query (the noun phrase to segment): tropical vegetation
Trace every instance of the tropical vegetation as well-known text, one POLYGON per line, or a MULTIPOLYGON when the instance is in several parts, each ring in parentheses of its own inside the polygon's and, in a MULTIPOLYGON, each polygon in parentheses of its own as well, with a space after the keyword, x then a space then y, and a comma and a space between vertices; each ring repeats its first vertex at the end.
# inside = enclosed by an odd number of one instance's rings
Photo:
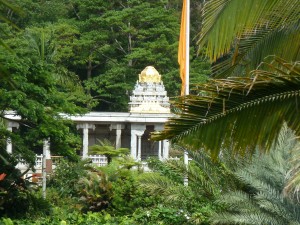
POLYGON ((234 154, 242 154, 247 153, 252 154, 257 146, 263 151, 268 151, 277 137, 284 122, 299 135, 299 118, 298 113, 299 107, 297 103, 299 99, 299 45, 300 41, 299 16, 300 8, 297 1, 269 0, 260 1, 256 0, 241 1, 237 0, 206 1, 203 10, 203 25, 198 37, 199 49, 205 48, 213 64, 212 74, 219 79, 212 79, 205 84, 197 86, 195 94, 179 98, 175 104, 178 116, 171 119, 162 133, 153 135, 155 139, 167 138, 177 140, 191 148, 196 149, 202 147, 210 152, 214 157, 218 156, 222 147, 227 148, 234 154))
POLYGON ((87 1, 79 0, 34 0, 0 0, 0 223, 5 225, 98 224, 181 224, 300 224, 299 136, 300 132, 299 117, 300 84, 299 45, 300 41, 299 24, 300 7, 297 0, 231 0, 191 1, 191 31, 192 35, 190 80, 193 84, 190 96, 178 97, 180 82, 177 60, 178 35, 182 1, 98 0, 87 1), (127 111, 127 103, 138 74, 144 67, 152 64, 160 72, 169 95, 172 99, 172 109, 176 116, 169 120, 162 132, 153 134, 154 139, 171 139, 176 158, 161 162, 156 159, 148 159, 149 172, 145 172, 141 164, 130 158, 128 149, 118 148, 106 140, 101 140, 89 149, 89 154, 104 154, 108 159, 108 165, 100 167, 95 166, 77 156, 76 152, 81 149, 80 137, 73 123, 65 115, 81 114, 91 110, 112 111, 127 111), (41 187, 30 178, 26 179, 15 166, 20 161, 27 162, 28 170, 33 168, 36 153, 41 153, 43 141, 50 138, 52 152, 62 157, 55 170, 47 179, 46 199, 42 197, 41 187), (5 115, 8 111, 18 114, 21 118, 19 127, 8 131, 5 115), (13 141, 14 149, 12 154, 6 152, 7 140, 13 141), (188 152, 190 160, 188 165, 184 164, 183 151, 188 152))

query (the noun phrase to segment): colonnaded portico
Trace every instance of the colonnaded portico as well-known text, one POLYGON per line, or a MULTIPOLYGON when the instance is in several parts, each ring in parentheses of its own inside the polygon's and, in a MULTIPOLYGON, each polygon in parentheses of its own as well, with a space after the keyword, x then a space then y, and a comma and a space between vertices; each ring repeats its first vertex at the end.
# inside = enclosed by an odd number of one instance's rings
POLYGON ((96 112, 92 112, 81 116, 72 116, 71 119, 77 123, 77 129, 82 130, 83 147, 82 152, 83 159, 88 157, 88 147, 98 143, 98 140, 102 140, 107 139, 111 141, 111 143, 115 143, 116 148, 129 148, 133 158, 137 160, 142 160, 152 156, 156 156, 162 159, 168 158, 169 152, 169 144, 167 140, 156 142, 149 140, 151 132, 162 130, 164 124, 167 120, 170 114, 149 114, 127 113, 116 113, 96 112))
POLYGON ((139 78, 134 88, 129 104, 129 113, 111 112, 91 112, 82 116, 70 116, 71 120, 77 123, 77 129, 82 130, 83 142, 82 156, 87 159, 88 155, 88 147, 92 145, 97 144, 98 140, 109 139, 118 148, 122 147, 130 149, 131 155, 134 159, 140 161, 152 156, 156 156, 162 160, 168 158, 169 154, 169 142, 165 140, 157 142, 150 141, 150 133, 154 131, 159 131, 163 129, 165 123, 171 115, 170 110, 169 98, 167 97, 167 93, 161 80, 161 76, 155 68, 151 66, 147 66, 139 75, 139 78))
MULTIPOLYGON (((76 123, 77 128, 82 134, 82 149, 81 153, 83 158, 87 158, 89 146, 97 144, 99 140, 109 139, 118 148, 129 148, 132 157, 138 161, 146 159, 149 157, 155 156, 162 160, 169 158, 169 142, 166 140, 155 142, 150 140, 150 132, 163 130, 165 122, 171 117, 169 100, 159 73, 154 67, 148 66, 139 74, 139 78, 136 83, 129 103, 129 112, 91 112, 84 115, 78 115, 67 117, 76 123)), ((18 128, 18 122, 21 118, 10 111, 6 116, 9 122, 7 123, 8 127, 7 129, 11 131, 18 128)), ((12 144, 10 140, 7 140, 7 152, 12 153, 12 144)))

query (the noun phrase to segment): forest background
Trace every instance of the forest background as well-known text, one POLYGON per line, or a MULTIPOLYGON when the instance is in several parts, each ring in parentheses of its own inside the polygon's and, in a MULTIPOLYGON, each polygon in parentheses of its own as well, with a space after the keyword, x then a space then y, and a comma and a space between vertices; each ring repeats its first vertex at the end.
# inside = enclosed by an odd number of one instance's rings
MULTIPOLYGON (((80 148, 81 142, 75 127, 70 121, 66 121, 58 114, 62 112, 69 114, 84 113, 90 111, 104 111, 127 112, 129 98, 140 73, 147 65, 152 65, 160 72, 169 97, 179 96, 181 84, 177 60, 181 9, 182 1, 103 1, 99 0, 87 1, 72 0, 68 1, 39 1, 17 0, 11 2, 3 0, 0 10, 3 21, 0 25, 2 42, 0 55, 2 84, 1 89, 0 105, 2 110, 12 110, 22 117, 20 129, 16 130, 12 133, 7 132, 3 120, 1 132, 2 148, 4 156, 7 137, 13 140, 17 160, 23 158, 32 164, 34 157, 33 150, 37 151, 41 149, 43 139, 51 138, 51 151, 55 154, 73 157, 80 148)), ((204 57, 197 57, 196 45, 195 40, 191 49, 191 83, 205 81, 210 71, 210 65, 204 57)), ((192 25, 192 36, 196 36, 201 21, 195 19, 192 25)), ((192 5, 193 16, 196 18, 200 11, 201 1, 192 5)))
MULTIPOLYGON (((92 106, 92 110, 105 111, 127 111, 127 104, 132 90, 140 72, 148 65, 153 65, 162 75, 169 96, 177 96, 180 92, 180 80, 177 59, 181 9, 182 1, 139 1, 135 0, 129 1, 102 1, 98 0, 88 1, 13 1, 24 11, 21 15, 12 12, 2 11, 19 27, 19 31, 9 27, 2 28, 8 36, 1 37, 16 45, 10 46, 20 54, 24 51, 25 46, 30 46, 32 51, 37 51, 41 48, 40 35, 44 34, 44 41, 45 57, 48 63, 55 66, 56 72, 62 76, 78 76, 85 89, 98 103, 92 106), (29 42, 35 42, 33 47, 29 42)), ((192 82, 202 81, 209 73, 209 65, 196 55, 195 40, 191 52, 191 76, 192 82)), ((195 37, 201 24, 200 19, 192 19, 192 37, 195 37)), ((192 5, 192 16, 199 17, 201 1, 192 5)))
MULTIPOLYGON (((0 0, 0 43, 0 161, 0 207, 1 223, 10 224, 203 224, 299 224, 299 146, 293 133, 287 126, 299 136, 299 47, 299 10, 297 0, 250 0, 243 2, 236 0, 209 1, 204 5, 203 24, 201 15, 202 1, 192 1, 191 83, 200 83, 206 80, 210 73, 210 65, 196 47, 196 40, 213 62, 213 74, 223 75, 224 79, 211 79, 200 89, 192 89, 191 95, 184 98, 176 98, 175 107, 179 116, 171 119, 161 135, 189 144, 190 150, 178 145, 180 151, 186 150, 193 159, 187 169, 182 160, 171 160, 163 163, 153 159, 148 162, 154 173, 143 173, 138 164, 120 153, 108 166, 96 168, 81 160, 75 152, 81 148, 81 141, 73 124, 61 116, 61 112, 68 114, 81 114, 90 111, 127 111, 128 100, 139 73, 146 65, 153 65, 161 74, 170 97, 179 95, 180 83, 177 61, 177 52, 182 1, 57 1, 0 0), (51 138, 51 153, 67 157, 57 168, 55 175, 49 180, 46 201, 41 197, 40 188, 24 180, 15 166, 21 159, 33 167, 35 155, 47 138, 51 138), (13 110, 21 116, 20 127, 12 132, 7 131, 4 116, 5 110, 13 110), (12 140, 14 147, 13 155, 6 152, 6 140, 12 140), (182 180, 188 174, 190 185, 184 186, 182 180), (134 165, 139 169, 130 170, 134 165), (229 77, 241 75, 246 77, 229 77)), ((119 152, 113 146, 97 146, 103 148, 119 152)))

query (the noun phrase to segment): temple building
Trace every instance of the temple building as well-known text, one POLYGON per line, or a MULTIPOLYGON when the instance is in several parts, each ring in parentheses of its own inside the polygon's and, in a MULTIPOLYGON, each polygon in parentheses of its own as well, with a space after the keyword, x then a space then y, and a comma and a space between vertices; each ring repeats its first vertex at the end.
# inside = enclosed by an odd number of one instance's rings
POLYGON ((131 155, 136 161, 144 160, 149 157, 155 156, 162 160, 168 158, 169 154, 169 143, 167 140, 156 142, 149 140, 151 132, 162 130, 167 119, 171 116, 169 99, 161 78, 161 76, 155 68, 151 66, 147 66, 139 75, 139 78, 136 83, 129 103, 129 113, 111 112, 91 112, 82 116, 72 116, 71 119, 77 123, 77 128, 82 130, 83 145, 82 155, 85 159, 88 155, 88 147, 97 143, 98 140, 107 139, 116 144, 116 148, 122 147, 131 149, 131 155))
MULTIPOLYGON (((155 142, 150 140, 150 132, 163 130, 165 122, 171 117, 169 99, 161 78, 161 76, 155 68, 151 66, 147 66, 139 75, 130 99, 128 112, 92 112, 79 116, 72 116, 69 118, 77 124, 77 128, 82 134, 82 150, 81 152, 82 158, 89 158, 88 152, 89 146, 98 144, 98 140, 102 140, 107 139, 114 143, 117 149, 121 147, 130 149, 131 156, 137 161, 145 160, 149 157, 157 157, 161 160, 169 158, 169 142, 166 140, 155 142)), ((12 130, 13 127, 18 127, 18 116, 11 114, 5 116, 15 122, 8 122, 8 130, 12 130)), ((51 157, 49 145, 52 142, 47 140, 44 143, 44 147, 48 153, 46 155, 47 159, 51 157)), ((12 152, 12 144, 8 139, 7 146, 7 151, 12 152)))

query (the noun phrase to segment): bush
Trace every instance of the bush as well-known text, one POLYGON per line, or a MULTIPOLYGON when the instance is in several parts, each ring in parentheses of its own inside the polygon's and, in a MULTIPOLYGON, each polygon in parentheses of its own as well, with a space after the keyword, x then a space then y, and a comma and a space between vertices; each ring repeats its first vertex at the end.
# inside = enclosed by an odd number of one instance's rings
POLYGON ((51 177, 48 183, 48 186, 51 187, 56 188, 61 197, 65 197, 76 196, 77 194, 77 187, 79 179, 83 177, 87 176, 87 170, 89 166, 86 161, 72 162, 70 162, 66 160, 61 160, 57 166, 55 170, 55 172, 51 177))
POLYGON ((181 210, 163 206, 164 205, 158 205, 157 207, 148 209, 148 210, 143 209, 139 209, 135 212, 133 216, 135 221, 139 224, 156 225, 156 224, 169 225, 169 224, 176 225, 184 225, 193 224, 188 220, 190 220, 190 216, 181 210))
POLYGON ((111 205, 109 211, 114 215, 129 215, 133 213, 137 208, 144 207, 148 207, 154 204, 155 198, 151 196, 138 185, 137 177, 138 173, 134 171, 123 169, 118 172, 118 178, 112 183, 113 191, 113 196, 111 205))

